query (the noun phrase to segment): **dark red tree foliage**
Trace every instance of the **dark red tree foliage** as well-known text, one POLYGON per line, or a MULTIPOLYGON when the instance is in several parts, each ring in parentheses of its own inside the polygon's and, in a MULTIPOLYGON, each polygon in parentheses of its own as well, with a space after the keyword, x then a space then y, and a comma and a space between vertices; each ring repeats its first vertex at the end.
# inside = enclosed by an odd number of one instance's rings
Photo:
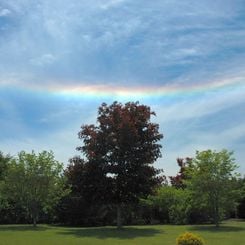
POLYGON ((137 202, 140 197, 144 197, 151 193, 153 189, 156 185, 160 184, 163 179, 159 175, 161 171, 153 167, 153 163, 161 156, 159 141, 164 137, 159 132, 159 125, 155 123, 150 122, 152 116, 156 115, 149 107, 138 103, 130 102, 124 105, 115 101, 111 106, 104 103, 98 109, 97 125, 84 125, 79 133, 79 137, 83 142, 83 146, 76 148, 84 154, 88 162, 94 163, 103 173, 107 178, 110 188, 110 202, 118 205, 122 205, 128 203, 137 202))
POLYGON ((187 186, 184 184, 184 180, 187 178, 185 174, 185 171, 188 166, 190 166, 192 159, 193 158, 187 157, 185 158, 177 158, 177 162, 180 169, 177 175, 175 176, 169 176, 171 185, 175 187, 176 188, 184 188, 187 186))

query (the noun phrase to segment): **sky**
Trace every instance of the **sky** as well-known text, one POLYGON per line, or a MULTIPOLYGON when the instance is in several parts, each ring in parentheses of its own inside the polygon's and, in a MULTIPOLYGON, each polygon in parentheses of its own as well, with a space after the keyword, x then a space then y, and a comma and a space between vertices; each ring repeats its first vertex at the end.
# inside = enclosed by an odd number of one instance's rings
POLYGON ((0 0, 0 151, 14 155, 22 150, 29 151, 52 150, 58 160, 66 165, 71 157, 78 154, 76 147, 82 144, 77 135, 82 125, 96 123, 97 109, 103 103, 136 101, 149 106, 157 114, 152 120, 160 125, 160 132, 165 136, 162 140, 162 156, 154 165, 164 170, 166 175, 175 175, 178 170, 176 157, 195 157, 195 152, 210 149, 218 151, 224 149, 234 152, 240 173, 245 174, 245 4, 244 0, 153 0, 95 0, 91 1, 83 0, 0 0))

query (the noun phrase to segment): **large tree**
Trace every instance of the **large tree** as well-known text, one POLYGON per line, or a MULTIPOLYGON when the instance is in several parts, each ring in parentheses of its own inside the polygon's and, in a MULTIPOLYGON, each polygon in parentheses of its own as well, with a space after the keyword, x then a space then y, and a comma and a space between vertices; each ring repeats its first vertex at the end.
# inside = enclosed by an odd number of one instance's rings
MULTIPOLYGON (((79 137, 83 142, 83 146, 77 148, 86 156, 88 162, 101 170, 103 174, 107 179, 107 186, 110 185, 109 197, 109 201, 117 206, 117 224, 119 229, 122 225, 121 216, 121 211, 124 204, 134 203, 138 201, 140 197, 143 197, 151 193, 154 187, 161 182, 161 177, 157 176, 161 171, 154 168, 153 164, 161 155, 160 151, 161 147, 159 143, 163 136, 159 132, 159 125, 151 122, 151 117, 156 114, 146 105, 141 105, 137 102, 131 102, 124 104, 116 102, 110 105, 103 103, 98 110, 97 125, 84 125, 79 133, 79 137)), ((108 189, 106 195, 108 196, 108 189)))
POLYGON ((34 226, 36 226, 39 214, 41 210, 46 211, 50 210, 58 201, 63 196, 69 191, 65 187, 65 181, 62 175, 63 171, 62 164, 55 160, 53 153, 51 152, 44 151, 38 154, 33 151, 30 154, 23 151, 18 154, 18 157, 12 160, 6 174, 4 181, 3 191, 8 200, 12 201, 17 204, 22 206, 26 211, 27 215, 31 218, 34 226))
POLYGON ((220 221, 225 212, 233 206, 234 209, 236 198, 236 191, 234 185, 234 180, 237 176, 235 172, 234 172, 237 167, 235 163, 235 159, 233 157, 233 152, 225 150, 218 152, 210 150, 205 150, 207 151, 196 152, 196 157, 192 161, 191 165, 187 168, 185 172, 188 177, 186 181, 187 187, 191 190, 193 195, 193 199, 198 206, 206 209, 206 212, 209 212, 213 222, 217 226, 219 226, 220 221))

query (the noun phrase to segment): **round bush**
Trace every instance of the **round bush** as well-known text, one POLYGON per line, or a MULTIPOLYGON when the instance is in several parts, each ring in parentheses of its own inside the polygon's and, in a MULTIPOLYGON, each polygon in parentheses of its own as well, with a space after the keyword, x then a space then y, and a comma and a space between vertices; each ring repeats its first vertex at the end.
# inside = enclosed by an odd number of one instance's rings
POLYGON ((176 244, 179 245, 204 245, 204 240, 200 237, 192 233, 188 232, 185 233, 180 235, 176 240, 176 244))

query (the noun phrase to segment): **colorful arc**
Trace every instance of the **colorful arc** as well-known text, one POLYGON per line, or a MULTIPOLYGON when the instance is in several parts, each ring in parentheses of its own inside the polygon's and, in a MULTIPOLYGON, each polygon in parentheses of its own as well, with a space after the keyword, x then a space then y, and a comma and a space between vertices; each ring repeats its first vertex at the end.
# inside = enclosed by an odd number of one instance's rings
POLYGON ((245 86, 245 77, 233 77, 233 78, 216 81, 202 83, 189 85, 190 84, 176 84, 160 86, 148 86, 144 85, 140 86, 129 86, 125 87, 116 85, 108 85, 104 84, 96 85, 79 85, 78 81, 77 83, 68 82, 64 85, 63 81, 61 85, 57 82, 53 82, 49 83, 51 85, 29 84, 25 84, 20 82, 16 82, 12 81, 11 83, 0 83, 0 89, 2 84, 2 86, 15 87, 31 91, 32 92, 41 92, 62 95, 78 96, 82 95, 89 96, 102 96, 137 97, 160 96, 188 94, 198 93, 202 92, 211 91, 219 89, 230 89, 242 86, 245 86))

